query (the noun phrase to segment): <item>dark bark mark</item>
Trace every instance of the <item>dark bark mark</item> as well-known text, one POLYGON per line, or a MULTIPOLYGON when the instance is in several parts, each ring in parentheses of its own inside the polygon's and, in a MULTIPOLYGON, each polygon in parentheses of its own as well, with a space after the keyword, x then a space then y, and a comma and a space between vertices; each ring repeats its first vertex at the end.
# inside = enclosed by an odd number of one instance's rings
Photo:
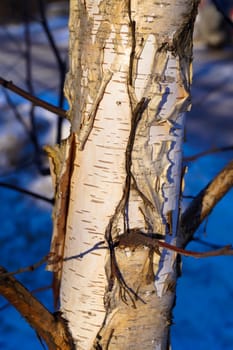
POLYGON ((131 38, 132 42, 131 45, 131 49, 129 65, 129 85, 133 86, 133 71, 135 54, 136 42, 136 23, 133 19, 132 21, 131 12, 131 0, 128 0, 128 11, 129 19, 130 23, 129 24, 131 31, 131 38))
MULTIPOLYGON (((127 209, 128 203, 128 202, 131 186, 131 181, 133 178, 133 183, 136 190, 137 188, 136 182, 131 171, 132 161, 132 154, 137 127, 140 120, 149 103, 149 99, 143 98, 140 101, 137 105, 135 109, 132 114, 131 124, 131 128, 126 149, 125 167, 126 173, 125 187, 124 205, 125 209, 124 216, 125 225, 124 229, 125 233, 129 228, 128 207, 127 209)), ((140 193, 143 197, 144 199, 144 195, 140 192, 140 193)))
MULTIPOLYGON (((193 41, 192 39, 193 35, 194 25, 198 9, 198 1, 192 1, 192 8, 186 16, 182 21, 180 28, 174 35, 172 48, 171 50, 174 55, 179 57, 180 65, 186 67, 191 64, 192 58, 193 52, 192 54, 193 41), (181 62, 187 62, 190 64, 184 64, 181 62)), ((183 74, 183 69, 180 69, 182 76, 183 83, 186 91, 190 91, 191 79, 190 73, 191 72, 187 71, 183 74)), ((183 111, 186 112, 186 110, 183 111)))

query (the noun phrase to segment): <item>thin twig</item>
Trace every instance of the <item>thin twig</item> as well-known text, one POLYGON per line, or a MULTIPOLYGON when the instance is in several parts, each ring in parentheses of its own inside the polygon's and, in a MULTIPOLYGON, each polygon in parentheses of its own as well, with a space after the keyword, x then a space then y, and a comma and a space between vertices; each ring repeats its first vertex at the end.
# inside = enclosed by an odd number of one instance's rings
POLYGON ((204 246, 208 247, 212 249, 218 249, 220 248, 219 245, 211 242, 209 242, 197 237, 194 237, 192 240, 192 241, 204 246))
POLYGON ((27 267, 22 267, 14 271, 12 271, 0 274, 0 279, 6 276, 11 276, 27 272, 31 272, 35 270, 45 263, 49 265, 54 265, 59 263, 62 261, 66 261, 74 259, 78 259, 82 258, 89 253, 95 250, 104 249, 108 249, 108 247, 106 246, 102 246, 105 242, 106 241, 101 241, 97 243, 92 247, 86 251, 83 252, 79 254, 64 258, 61 256, 57 256, 56 254, 52 253, 51 252, 44 256, 38 261, 31 265, 25 266, 27 267))
POLYGON ((233 22, 230 17, 226 14, 222 7, 216 0, 212 0, 214 4, 217 9, 221 14, 224 18, 227 23, 232 27, 233 27, 233 22))
POLYGON ((0 186, 3 187, 14 190, 27 195, 31 196, 40 200, 46 201, 47 202, 53 205, 54 203, 54 199, 50 199, 46 197, 36 193, 30 191, 17 186, 12 184, 10 184, 3 182, 0 181, 0 186))
MULTIPOLYGON (((38 5, 40 13, 41 18, 41 22, 49 43, 51 47, 58 65, 58 70, 60 78, 59 91, 59 107, 62 108, 64 101, 64 94, 63 90, 64 86, 66 70, 66 62, 62 59, 58 48, 56 44, 51 31, 49 27, 47 17, 46 18, 45 4, 44 0, 38 0, 38 5)), ((58 117, 57 128, 57 133, 56 142, 60 144, 61 137, 62 125, 63 119, 60 117, 58 117)))
MULTIPOLYGON (((23 127, 26 133, 32 142, 34 142, 34 139, 33 130, 30 129, 24 120, 19 112, 17 107, 13 102, 8 92, 8 91, 3 89, 3 92, 5 96, 6 100, 8 104, 12 110, 15 116, 15 117, 23 127)), ((50 170, 46 167, 43 167, 39 161, 38 168, 38 169, 41 175, 48 175, 50 174, 50 170)), ((38 152, 41 152, 41 150, 38 150, 38 152)), ((23 167, 24 169, 24 166, 23 167)))
MULTIPOLYGON (((189 256, 195 258, 203 258, 216 256, 229 255, 233 255, 233 250, 230 244, 217 249, 212 250, 207 252, 199 252, 183 249, 174 245, 159 240, 151 236, 156 236, 156 234, 151 234, 149 236, 139 231, 134 231, 134 233, 127 233, 119 235, 117 239, 114 243, 114 247, 130 247, 134 249, 140 246, 145 246, 156 249, 159 247, 172 251, 184 256, 189 256)), ((27 272, 31 272, 35 270, 47 262, 48 265, 57 264, 60 260, 65 261, 73 259, 82 258, 87 254, 87 252, 83 253, 66 258, 56 256, 52 253, 47 254, 34 264, 22 267, 14 271, 5 271, 0 274, 0 280, 4 278, 23 273, 27 272)), ((104 244, 104 241, 101 241, 92 248, 87 251, 90 252, 96 249, 110 249, 107 246, 99 247, 100 245, 104 244)))
MULTIPOLYGON (((24 32, 25 50, 24 55, 25 59, 26 79, 26 84, 28 91, 32 96, 36 96, 33 85, 32 68, 32 57, 31 53, 32 47, 31 49, 32 43, 31 38, 29 18, 30 9, 29 7, 29 3, 26 1, 24 8, 24 32)), ((35 161, 39 171, 42 167, 40 154, 41 152, 41 148, 39 144, 36 123, 35 108, 34 104, 30 104, 29 115, 31 127, 30 134, 32 143, 34 147, 35 161)))
POLYGON ((135 249, 136 247, 145 246, 155 249, 159 253, 158 247, 166 249, 177 253, 184 256, 189 256, 195 258, 203 258, 215 256, 229 255, 233 255, 233 250, 231 245, 227 245, 221 248, 213 250, 206 252, 199 252, 183 249, 177 246, 175 246, 166 242, 161 241, 154 238, 155 234, 151 233, 149 235, 144 233, 139 230, 132 230, 132 232, 119 235, 117 241, 116 239, 115 245, 121 247, 127 247, 135 249))
POLYGON ((0 77, 0 85, 12 91, 26 99, 33 103, 35 105, 45 109, 64 118, 66 118, 66 113, 67 113, 64 109, 57 107, 34 96, 33 96, 29 93, 15 85, 10 81, 8 81, 0 77))
POLYGON ((5 95, 6 101, 7 102, 9 106, 12 110, 17 120, 23 127, 25 131, 31 139, 31 132, 27 124, 22 117, 18 110, 16 106, 13 102, 8 91, 4 89, 3 90, 3 94, 5 95))
POLYGON ((233 250, 231 245, 227 245, 221 248, 214 250, 213 250, 206 252, 199 252, 183 249, 172 245, 167 243, 168 242, 163 242, 159 241, 158 244, 159 246, 171 251, 173 251, 181 255, 185 256, 189 256, 195 258, 204 258, 216 256, 231 255, 233 255, 233 250))
POLYGON ((41 23, 43 27, 48 40, 52 48, 52 50, 56 58, 58 64, 61 71, 64 71, 66 68, 66 64, 62 59, 60 55, 60 53, 56 45, 55 41, 48 25, 48 22, 46 17, 45 6, 44 0, 38 0, 38 5, 40 13, 41 19, 41 23))
POLYGON ((0 281, 3 278, 12 276, 18 274, 24 273, 27 272, 31 272, 37 269, 45 263, 47 263, 49 259, 48 260, 48 255, 47 255, 42 258, 42 259, 35 263, 31 265, 17 269, 18 270, 7 272, 2 272, 0 275, 0 281))
POLYGON ((183 195, 182 193, 182 198, 187 199, 194 199, 195 197, 196 196, 190 195, 183 195))
POLYGON ((200 152, 192 156, 184 157, 184 162, 189 162, 194 161, 204 156, 205 156, 216 153, 220 152, 231 151, 233 150, 233 145, 229 145, 231 146, 219 147, 214 147, 209 149, 205 151, 200 152))

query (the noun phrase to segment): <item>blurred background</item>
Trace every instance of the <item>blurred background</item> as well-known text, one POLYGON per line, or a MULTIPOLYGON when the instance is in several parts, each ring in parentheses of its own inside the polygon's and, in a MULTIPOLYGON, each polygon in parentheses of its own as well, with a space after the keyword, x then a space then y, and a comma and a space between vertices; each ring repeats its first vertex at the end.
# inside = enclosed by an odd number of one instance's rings
MULTIPOLYGON (((53 193, 47 159, 43 150, 43 145, 57 143, 68 134, 69 125, 56 115, 32 104, 16 94, 0 86, 0 260, 0 264, 12 271, 35 263, 48 253, 50 244, 52 228, 51 214, 53 193)), ((192 94, 193 104, 192 110, 187 115, 186 134, 184 148, 184 162, 188 167, 183 204, 184 208, 194 196, 233 158, 233 147, 233 37, 232 33, 233 1, 227 0, 201 1, 194 34, 194 68, 192 94)), ((30 93, 63 109, 69 109, 63 94, 63 89, 65 74, 68 69, 68 21, 69 1, 17 0, 1 0, 0 5, 0 77, 24 89, 30 93)), ((231 278, 233 263, 233 257, 217 257, 200 260, 189 258, 183 258, 183 273, 178 282, 177 297, 171 334, 173 349, 205 350, 209 347, 216 350, 233 348, 233 282, 231 278)), ((231 190, 218 205, 208 219, 199 229, 188 248, 204 251, 233 242, 232 227, 232 204, 233 194, 231 190)), ((22 344, 24 350, 41 349, 41 345, 35 333, 15 310, 8 304, 4 298, 0 297, 0 349, 13 350, 22 344)), ((51 273, 45 271, 45 265, 32 272, 27 272, 16 276, 52 311, 51 273)))

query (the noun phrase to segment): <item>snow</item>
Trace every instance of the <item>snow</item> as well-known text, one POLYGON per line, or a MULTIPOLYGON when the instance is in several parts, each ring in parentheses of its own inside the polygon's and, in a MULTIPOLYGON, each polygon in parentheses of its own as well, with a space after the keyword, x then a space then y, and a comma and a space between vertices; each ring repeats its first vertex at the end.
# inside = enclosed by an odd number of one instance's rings
MULTIPOLYGON (((173 350, 205 350, 209 348, 216 350, 227 350, 233 348, 233 320, 232 316, 233 302, 232 257, 221 257, 202 259, 189 258, 183 258, 182 277, 178 280, 176 305, 174 311, 173 325, 171 329, 173 350)), ((233 77, 232 48, 209 52, 205 49, 196 49, 194 65, 193 107, 187 118, 187 141, 184 147, 184 155, 191 155, 214 146, 224 146, 232 144, 233 77)), ((0 220, 0 235, 1 255, 0 264, 11 271, 38 261, 49 251, 52 227, 51 214, 51 205, 0 186, 1 201, 0 220)), ((42 193, 49 198, 53 196, 50 176, 40 176, 33 160, 33 148, 25 131, 11 112, 8 111, 5 96, 1 91, 0 96, 0 148, 1 152, 0 163, 0 180, 42 193)), ((38 350, 42 348, 35 333, 15 310, 0 296, 0 349, 15 350, 21 343, 24 350, 38 350)), ((18 41, 23 37, 23 26, 16 25, 0 29, 0 37, 4 53, 0 53, 0 75, 24 87, 25 66, 22 57, 23 47, 18 41), (17 42, 19 57, 10 56, 15 43, 17 42)), ((38 61, 33 71, 37 91, 39 96, 53 103, 57 101, 56 87, 58 83, 53 55, 48 53, 47 40, 41 32, 41 25, 32 24, 31 29, 35 43, 39 46, 43 57, 38 56, 38 49, 32 52, 38 61), (44 52, 47 52, 45 61, 44 52)), ((217 245, 232 243, 232 190, 220 202, 209 217, 207 227, 203 224, 195 236, 217 245)), ((186 177, 185 195, 197 194, 225 164, 232 159, 233 151, 209 155, 189 164, 189 171, 186 177)), ((55 139, 54 131, 55 116, 37 107, 37 122, 40 129, 40 144, 53 143, 55 139)), ((37 270, 19 275, 19 279, 30 289, 34 290, 51 284, 51 274, 42 267, 37 270)), ((67 19, 62 16, 58 18, 51 17, 50 25, 64 57, 67 49, 68 39, 67 19)), ((23 115, 26 124, 30 123, 27 113, 30 105, 17 95, 10 93, 11 97, 23 115)), ((35 294, 49 309, 53 310, 51 289, 35 294)), ((194 250, 205 250, 209 248, 199 242, 193 242, 187 247, 194 250)))

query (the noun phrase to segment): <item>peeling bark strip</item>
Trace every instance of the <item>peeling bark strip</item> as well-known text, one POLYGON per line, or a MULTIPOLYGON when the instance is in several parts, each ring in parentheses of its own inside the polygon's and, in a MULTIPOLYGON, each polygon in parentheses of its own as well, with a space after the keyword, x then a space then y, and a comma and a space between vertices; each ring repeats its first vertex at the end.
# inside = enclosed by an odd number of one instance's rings
POLYGON ((49 264, 48 263, 47 270, 54 272, 53 282, 54 304, 57 308, 59 299, 60 287, 62 268, 62 264, 64 253, 66 226, 67 217, 70 198, 70 184, 73 171, 76 148, 75 135, 72 133, 67 140, 63 141, 60 147, 57 146, 54 148, 47 146, 45 148, 50 160, 50 167, 55 189, 55 204, 53 212, 53 218, 54 228, 50 251, 52 258, 57 263, 49 264))
POLYGON ((119 236, 138 231, 149 237, 155 231, 168 242, 174 245, 179 215, 179 205, 181 174, 182 143, 184 123, 184 113, 189 107, 189 93, 191 77, 192 42, 191 38, 198 1, 192 0, 153 1, 107 0, 70 0, 70 69, 67 76, 65 90, 70 106, 69 116, 73 135, 52 153, 52 162, 55 166, 56 206, 54 214, 54 236, 51 250, 59 257, 63 255, 63 265, 61 271, 61 260, 56 269, 61 274, 61 309, 68 322, 77 349, 142 349, 165 349, 167 345, 172 304, 174 300, 176 279, 176 253, 163 251, 161 256, 154 254, 150 246, 138 245, 135 250, 114 246, 119 236), (108 243, 109 251, 93 249, 104 239, 108 243))

